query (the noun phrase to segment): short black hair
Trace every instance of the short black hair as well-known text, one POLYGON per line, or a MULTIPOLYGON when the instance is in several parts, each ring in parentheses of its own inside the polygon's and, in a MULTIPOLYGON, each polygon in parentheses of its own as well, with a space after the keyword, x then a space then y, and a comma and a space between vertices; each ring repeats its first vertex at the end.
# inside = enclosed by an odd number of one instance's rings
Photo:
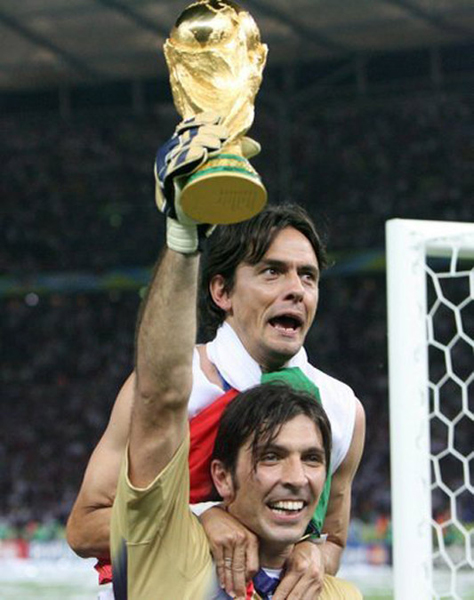
POLYGON ((330 469, 331 449, 332 439, 330 422, 322 406, 311 393, 301 390, 297 390, 285 383, 279 381, 260 384, 240 394, 228 404, 223 413, 220 422, 215 442, 212 459, 218 459, 231 474, 235 475, 239 450, 250 440, 254 465, 256 466, 259 450, 271 444, 278 435, 283 425, 299 415, 307 416, 321 432, 325 457, 326 471, 330 469))
POLYGON ((283 229, 291 227, 302 233, 308 240, 314 250, 321 272, 327 265, 326 248, 309 215, 301 206, 289 203, 268 206, 261 212, 250 220, 235 224, 218 226, 208 241, 203 257, 201 276, 200 315, 200 326, 205 338, 212 339, 215 335, 218 328, 225 320, 226 313, 214 303, 210 291, 210 284, 215 275, 221 275, 225 283, 225 289, 228 293, 234 288, 236 268, 242 263, 254 265, 260 261, 271 245, 276 237, 283 229))

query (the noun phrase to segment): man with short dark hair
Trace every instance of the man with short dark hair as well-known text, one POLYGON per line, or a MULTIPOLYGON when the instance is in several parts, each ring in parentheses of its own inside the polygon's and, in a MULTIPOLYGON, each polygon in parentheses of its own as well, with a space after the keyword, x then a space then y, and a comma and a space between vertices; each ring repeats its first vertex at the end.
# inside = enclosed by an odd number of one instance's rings
MULTIPOLYGON (((329 417, 333 432, 333 448, 328 480, 315 516, 311 538, 296 545, 286 562, 284 575, 274 600, 299 598, 310 600, 321 589, 325 573, 335 575, 346 543, 350 512, 351 485, 363 450, 365 424, 362 406, 349 387, 309 365, 302 343, 313 321, 318 305, 320 272, 325 265, 325 252, 313 224, 304 210, 292 204, 267 208, 247 223, 218 227, 210 239, 206 265, 203 270, 203 282, 207 297, 207 324, 217 335, 207 344, 194 349, 192 387, 188 405, 191 433, 190 469, 191 473, 191 502, 213 499, 209 471, 210 459, 220 416, 224 408, 236 394, 256 385, 276 371, 290 376, 297 367, 313 385, 329 417)), ((116 401, 108 427, 90 460, 79 495, 68 523, 68 541, 80 556, 107 557, 110 511, 115 494, 121 458, 126 445, 136 377, 133 373, 123 387, 116 401)), ((201 515, 201 521, 209 538, 220 581, 228 592, 245 593, 245 582, 258 570, 258 542, 256 536, 228 513, 218 508, 210 508, 201 515)), ((178 253, 197 251, 201 230, 194 224, 170 218, 166 243, 178 253)), ((184 156, 201 154, 200 150, 189 152, 189 144, 207 144, 212 137, 215 148, 219 147, 220 131, 198 123, 184 141, 173 138, 173 160, 182 166, 180 147, 184 156)), ((168 324, 166 344, 174 339, 174 322, 168 324)), ((164 167, 156 172, 167 173, 164 167)))

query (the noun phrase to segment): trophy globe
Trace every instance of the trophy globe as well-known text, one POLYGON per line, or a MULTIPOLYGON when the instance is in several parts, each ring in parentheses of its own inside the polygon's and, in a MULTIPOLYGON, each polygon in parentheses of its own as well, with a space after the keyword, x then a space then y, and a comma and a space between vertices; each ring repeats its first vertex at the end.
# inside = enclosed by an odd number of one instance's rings
POLYGON ((185 214, 199 222, 214 224, 228 224, 245 220, 260 212, 267 200, 267 194, 259 176, 247 159, 259 151, 259 145, 245 136, 254 119, 254 102, 261 83, 268 50, 266 45, 261 43, 259 30, 252 16, 235 3, 228 0, 204 0, 193 3, 182 12, 164 45, 164 52, 170 75, 170 81, 175 107, 183 119, 191 118, 202 112, 212 111, 221 117, 221 123, 228 131, 229 137, 219 154, 212 156, 183 183, 180 198, 181 208, 185 214))

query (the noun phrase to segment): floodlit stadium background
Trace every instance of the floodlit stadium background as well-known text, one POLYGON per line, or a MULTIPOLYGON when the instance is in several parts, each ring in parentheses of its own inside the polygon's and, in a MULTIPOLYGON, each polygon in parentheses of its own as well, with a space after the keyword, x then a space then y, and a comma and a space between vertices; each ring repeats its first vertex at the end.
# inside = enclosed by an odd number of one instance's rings
MULTIPOLYGON (((133 328, 138 302, 163 239, 162 222, 153 205, 152 160, 157 147, 170 135, 178 119, 173 107, 160 48, 175 19, 188 2, 133 0, 0 0, 0 77, 2 178, 0 275, 2 414, 0 421, 0 567, 4 598, 56 598, 94 597, 94 574, 70 556, 62 541, 63 527, 90 454, 104 428, 118 388, 132 365, 133 328)), ((384 221, 395 217, 473 222, 474 156, 474 0, 293 0, 255 0, 241 3, 254 15, 270 53, 251 134, 262 143, 262 154, 252 161, 262 176, 272 201, 292 200, 305 205, 326 235, 334 265, 323 278, 319 314, 306 346, 315 365, 351 384, 366 407, 368 424, 366 451, 354 486, 352 527, 345 569, 386 598, 390 588, 390 498, 384 249, 384 221)), ((467 502, 459 507, 466 522, 474 522, 473 508, 467 502)), ((434 508, 442 519, 447 505, 436 497, 434 508)), ((448 531, 455 546, 458 532, 448 531)))

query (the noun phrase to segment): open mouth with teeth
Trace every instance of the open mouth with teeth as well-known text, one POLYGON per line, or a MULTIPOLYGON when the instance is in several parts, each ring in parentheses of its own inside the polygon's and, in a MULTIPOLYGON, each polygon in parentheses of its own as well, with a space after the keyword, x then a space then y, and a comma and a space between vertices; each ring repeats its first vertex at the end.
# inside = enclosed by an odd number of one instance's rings
POLYGON ((303 323, 302 319, 299 317, 291 315, 280 315, 269 320, 270 325, 276 329, 283 332, 292 333, 298 331, 302 327, 303 323))
POLYGON ((296 515, 302 511, 306 505, 305 501, 299 500, 287 500, 274 502, 268 504, 269 508, 274 512, 281 515, 296 515))

